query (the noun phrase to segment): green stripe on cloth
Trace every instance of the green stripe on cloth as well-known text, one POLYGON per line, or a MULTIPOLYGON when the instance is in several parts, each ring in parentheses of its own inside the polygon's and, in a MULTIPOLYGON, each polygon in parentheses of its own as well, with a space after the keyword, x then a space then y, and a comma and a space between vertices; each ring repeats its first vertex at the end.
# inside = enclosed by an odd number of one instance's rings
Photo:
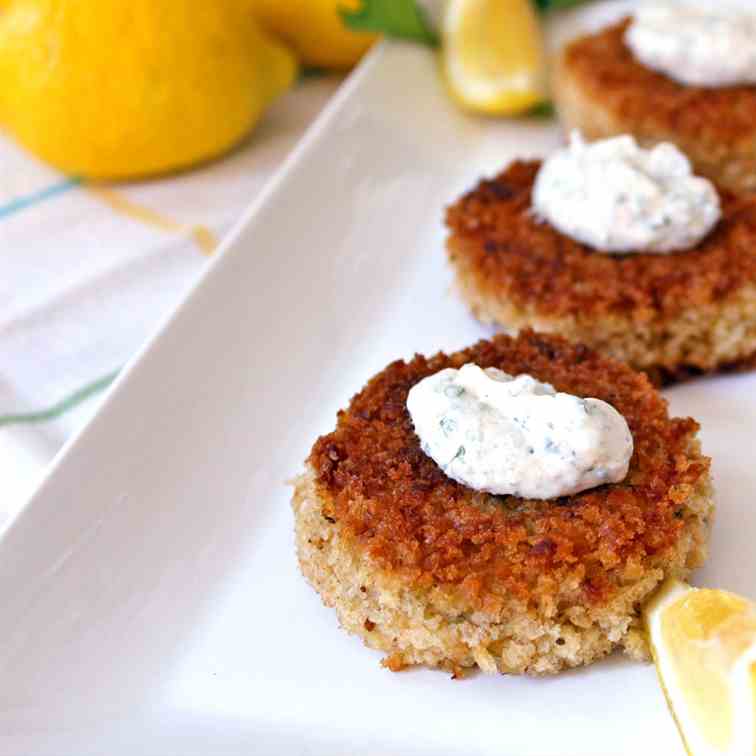
POLYGON ((0 415, 0 427, 17 424, 26 424, 39 423, 54 420, 76 407, 89 398, 107 388, 117 376, 120 370, 116 370, 103 376, 75 391, 55 404, 45 409, 33 412, 0 415))
POLYGON ((16 198, 5 204, 0 205, 0 218, 11 215, 19 211, 33 206, 77 186, 82 182, 82 178, 74 177, 51 185, 39 191, 16 198))

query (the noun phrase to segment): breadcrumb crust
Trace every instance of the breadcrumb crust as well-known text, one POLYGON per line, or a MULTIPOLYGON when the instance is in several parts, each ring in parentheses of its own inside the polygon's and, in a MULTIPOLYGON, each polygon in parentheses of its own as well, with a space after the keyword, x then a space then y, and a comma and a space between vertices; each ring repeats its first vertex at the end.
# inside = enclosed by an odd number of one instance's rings
POLYGON ((517 161, 491 180, 485 180, 448 208, 446 219, 450 232, 447 247, 460 292, 478 318, 498 324, 513 332, 527 325, 581 342, 641 369, 677 376, 690 371, 709 371, 742 362, 756 353, 756 197, 740 197, 721 191, 723 217, 715 229, 694 249, 667 255, 634 254, 622 256, 603 254, 567 237, 532 214, 531 191, 540 161, 517 161))
POLYGON ((700 454, 694 420, 668 418, 666 404, 642 374, 561 339, 526 332, 516 339, 501 335, 457 353, 393 363, 373 378, 340 415, 336 430, 315 442, 305 474, 297 480, 293 499, 300 566, 328 606, 334 606, 344 627, 388 654, 386 664, 394 669, 410 664, 425 664, 454 670, 477 665, 486 671, 545 674, 592 661, 619 647, 638 658, 647 654, 637 615, 640 602, 668 575, 682 577, 704 561, 712 509, 708 459, 700 454), (467 362, 499 367, 510 373, 528 372, 564 391, 606 399, 625 415, 636 443, 627 480, 572 496, 544 502, 481 494, 451 480, 421 451, 404 403, 408 389, 425 375, 467 362))
POLYGON ((627 18, 596 33, 578 38, 564 48, 554 68, 553 96, 562 122, 569 129, 578 128, 591 140, 630 132, 645 146, 664 141, 674 142, 689 156, 698 173, 735 192, 747 192, 756 189, 756 85, 707 88, 683 84, 645 66, 636 59, 622 38, 631 19, 627 18))

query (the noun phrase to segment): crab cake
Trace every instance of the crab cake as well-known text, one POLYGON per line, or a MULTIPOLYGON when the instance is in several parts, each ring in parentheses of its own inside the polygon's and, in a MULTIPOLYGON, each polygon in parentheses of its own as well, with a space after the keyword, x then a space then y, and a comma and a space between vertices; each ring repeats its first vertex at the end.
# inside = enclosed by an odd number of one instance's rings
POLYGON ((712 506, 708 459, 700 454, 695 420, 669 417, 666 403, 642 373, 559 337, 526 331, 514 339, 503 334, 459 352, 394 362, 370 380, 339 415, 335 430, 316 441, 293 495, 299 565, 306 578, 336 612, 343 627, 386 654, 384 664, 394 671, 418 663, 458 672, 475 665, 487 672, 546 674, 595 661, 619 647, 637 659, 648 655, 638 613, 641 603, 667 575, 683 577, 705 560, 712 506), (525 373, 579 397, 596 397, 612 404, 624 417, 633 436, 634 450, 625 480, 556 499, 537 500, 487 494, 452 480, 423 452, 406 407, 408 392, 421 380, 446 368, 459 368, 467 363, 498 368, 512 375, 525 373))
POLYGON ((756 197, 737 196, 720 188, 721 217, 714 229, 693 248, 668 254, 607 255, 567 236, 532 213, 532 192, 540 161, 515 162, 492 180, 484 180, 447 210, 448 252, 460 293, 478 318, 513 331, 528 325, 545 332, 555 332, 627 362, 664 381, 719 369, 750 366, 756 354, 756 197))
POLYGON ((698 173, 735 192, 746 192, 756 190, 756 85, 706 87, 684 84, 646 66, 639 61, 625 42, 625 34, 632 20, 627 18, 597 33, 578 38, 566 46, 559 56, 554 69, 553 96, 560 119, 567 129, 578 129, 590 140, 629 133, 647 147, 665 140, 674 143, 689 157, 698 173))

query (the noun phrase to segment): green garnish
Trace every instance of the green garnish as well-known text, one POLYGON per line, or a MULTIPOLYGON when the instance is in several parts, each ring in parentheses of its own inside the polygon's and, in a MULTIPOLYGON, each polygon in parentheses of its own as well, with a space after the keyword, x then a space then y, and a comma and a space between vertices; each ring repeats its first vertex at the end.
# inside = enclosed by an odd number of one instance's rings
POLYGON ((446 397, 453 398, 460 397, 465 393, 465 389, 463 387, 451 384, 444 387, 444 393, 446 397))
POLYGON ((523 117, 544 118, 553 118, 556 114, 555 107, 551 101, 545 101, 536 105, 525 113, 524 112, 523 117))
POLYGON ((362 0, 360 7, 354 11, 342 9, 340 14, 345 25, 352 30, 377 33, 392 37, 415 41, 434 46, 438 44, 438 37, 428 22, 423 11, 414 0, 362 0))
POLYGON ((533 0, 538 10, 544 12, 551 10, 563 9, 575 6, 583 3, 587 0, 533 0))
MULTIPOLYGON (((439 45, 439 36, 430 24, 422 7, 414 0, 361 0, 360 6, 354 11, 343 9, 339 11, 344 24, 353 31, 370 32, 401 39, 410 40, 432 46, 439 45)), ((532 0, 538 11, 542 13, 549 11, 569 8, 586 2, 588 0, 532 0)), ((525 117, 544 118, 554 117, 556 113, 553 103, 546 101, 540 103, 524 114, 525 117)))
MULTIPOLYGON (((385 35, 391 37, 410 40, 434 46, 439 43, 438 35, 429 22, 423 9, 415 0, 361 0, 360 6, 355 10, 340 9, 340 14, 345 25, 354 31, 369 32, 385 35)), ((538 11, 543 13, 548 11, 568 8, 586 2, 586 0, 532 0, 538 11)), ((533 115, 542 115, 536 111, 533 115)))
POLYGON ((443 417, 440 421, 440 425, 441 429, 445 436, 447 436, 455 431, 457 427, 456 421, 452 418, 447 417, 443 417))

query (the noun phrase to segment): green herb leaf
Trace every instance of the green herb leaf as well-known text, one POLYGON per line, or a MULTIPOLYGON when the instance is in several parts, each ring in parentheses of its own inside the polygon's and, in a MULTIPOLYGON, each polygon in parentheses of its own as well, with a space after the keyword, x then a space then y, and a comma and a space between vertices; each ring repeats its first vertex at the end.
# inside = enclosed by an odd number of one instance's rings
POLYGON ((587 1, 585 0, 534 0, 534 2, 539 11, 544 12, 551 10, 563 9, 575 6, 587 1))
POLYGON ((524 113, 526 117, 549 118, 553 117, 557 114, 555 108, 552 102, 548 101, 543 101, 524 113))
POLYGON ((377 33, 392 37, 411 40, 430 45, 438 45, 438 38, 426 19, 422 10, 413 0, 362 0, 359 9, 352 11, 341 9, 340 14, 345 25, 352 30, 377 33))
POLYGON ((329 72, 327 69, 315 66, 302 66, 299 71, 300 79, 305 79, 316 78, 327 75, 329 72))

